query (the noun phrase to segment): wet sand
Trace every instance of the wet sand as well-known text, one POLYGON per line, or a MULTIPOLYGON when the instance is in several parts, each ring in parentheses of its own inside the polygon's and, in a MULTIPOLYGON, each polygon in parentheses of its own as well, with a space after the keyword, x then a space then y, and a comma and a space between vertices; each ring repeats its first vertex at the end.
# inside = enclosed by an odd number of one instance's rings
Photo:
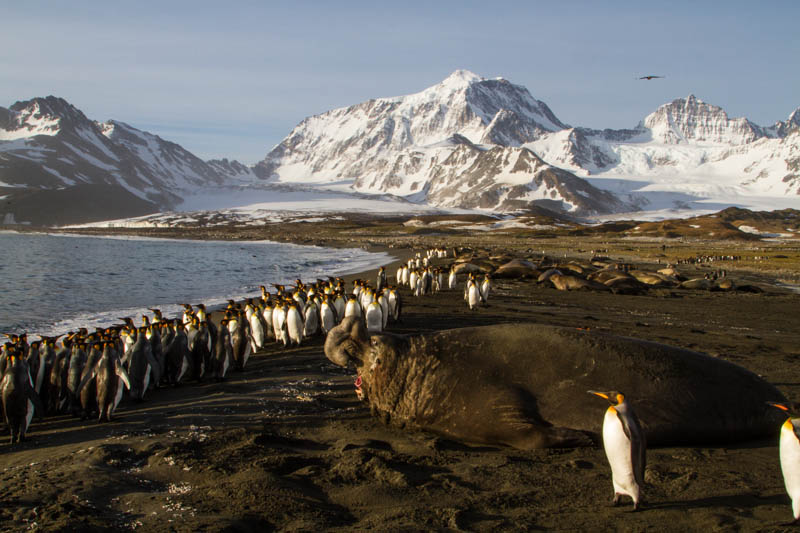
MULTIPOLYGON (((113 423, 103 424, 62 416, 34 420, 29 432, 30 442, 11 448, 7 432, 0 437, 0 527, 3 531, 139 529, 143 531, 347 531, 630 530, 634 531, 741 530, 780 531, 792 515, 778 460, 778 427, 774 439, 723 446, 658 448, 649 450, 644 509, 634 514, 628 504, 612 508, 610 470, 600 448, 522 451, 500 446, 469 446, 422 432, 409 432, 381 424, 354 395, 353 374, 326 361, 320 337, 289 350, 273 345, 251 358, 244 372, 234 372, 222 383, 194 383, 153 391, 143 404, 124 400, 113 423)), ((756 272, 732 271, 730 277, 765 287, 764 294, 656 289, 638 297, 591 292, 563 292, 531 281, 497 280, 488 306, 470 313, 459 289, 416 299, 405 289, 403 322, 389 327, 391 333, 412 333, 476 325, 526 321, 592 329, 647 339, 700 351, 743 365, 776 385, 790 399, 800 398, 800 340, 800 295, 779 290, 756 272)), ((599 398, 576 397, 575 408, 599 398)), ((413 249, 394 250, 404 259, 413 249)), ((374 281, 375 271, 359 276, 374 281)), ((702 265, 682 268, 702 272, 702 265)), ((392 278, 397 267, 386 268, 392 278)))

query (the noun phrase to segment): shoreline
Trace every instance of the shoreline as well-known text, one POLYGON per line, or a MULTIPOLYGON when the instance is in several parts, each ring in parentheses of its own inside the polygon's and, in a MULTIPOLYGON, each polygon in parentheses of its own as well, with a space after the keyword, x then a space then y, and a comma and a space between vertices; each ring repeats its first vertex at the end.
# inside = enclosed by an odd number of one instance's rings
MULTIPOLYGON (((157 299, 141 303, 144 298, 112 299, 111 291, 104 303, 96 298, 91 310, 80 310, 87 305, 72 305, 65 308, 54 301, 42 306, 45 302, 38 302, 34 309, 53 309, 53 313, 44 313, 37 319, 34 312, 24 313, 17 320, 26 326, 14 326, 14 318, 9 315, 9 324, 0 331, 0 338, 5 334, 19 334, 27 332, 33 341, 42 335, 53 336, 85 326, 91 331, 96 327, 109 327, 119 323, 118 316, 137 316, 142 313, 149 313, 148 309, 160 306, 167 316, 180 315, 180 302, 189 300, 206 303, 210 310, 221 308, 228 299, 243 301, 251 297, 259 296, 258 285, 263 284, 268 286, 272 283, 290 283, 294 278, 294 274, 284 274, 282 279, 268 265, 263 268, 264 277, 215 295, 178 297, 175 302, 165 302, 157 299)), ((310 258, 317 257, 327 263, 325 275, 347 276, 371 269, 395 260, 392 249, 381 247, 373 247, 368 250, 358 247, 329 247, 264 240, 244 241, 248 245, 270 245, 270 250, 278 249, 283 256, 301 253, 310 258), (292 252, 294 246, 302 248, 304 252, 292 252), (345 261, 339 262, 338 256, 344 256, 345 261)), ((53 237, 105 239, 124 241, 131 239, 137 242, 169 242, 174 239, 157 238, 145 236, 94 235, 37 232, 36 235, 44 238, 53 237)), ((224 241, 176 239, 181 243, 190 246, 194 243, 229 246, 236 242, 228 240, 224 241)), ((306 282, 310 282, 319 268, 312 263, 310 270, 301 276, 306 282)), ((197 287, 192 291, 182 290, 177 292, 203 292, 202 287, 197 287)), ((181 282, 188 290, 192 285, 188 280, 181 282)), ((22 239, 27 234, 19 233, 22 239)), ((18 300, 15 305, 21 305, 18 300)))
MULTIPOLYGON (((7 435, 0 440, 1 531, 35 521, 42 529, 226 530, 444 530, 453 531, 618 529, 673 531, 700 529, 771 529, 790 519, 791 511, 783 487, 775 438, 730 444, 649 449, 644 509, 637 513, 607 505, 612 493, 609 467, 601 447, 523 451, 499 446, 475 446, 385 424, 354 396, 353 371, 334 366, 324 357, 322 337, 286 350, 274 344, 253 356, 244 372, 233 372, 223 383, 203 382, 156 390, 141 404, 125 400, 111 424, 83 421, 64 415, 33 422, 30 442, 11 450, 7 435)), ((789 398, 800 398, 800 371, 796 364, 800 335, 796 327, 797 294, 771 289, 766 273, 734 270, 729 275, 739 283, 756 281, 768 288, 763 294, 656 289, 641 296, 559 291, 530 280, 497 280, 488 306, 470 312, 464 303, 461 282, 456 290, 416 299, 404 288, 404 321, 388 326, 389 333, 410 334, 489 324, 533 322, 641 338, 706 353, 750 369, 777 386, 789 398)), ((584 257, 603 245, 601 240, 565 241, 494 238, 493 242, 478 234, 470 247, 482 256, 536 257, 543 248, 559 259, 568 248, 570 256, 584 257)), ((662 243, 635 248, 625 243, 608 245, 611 258, 641 257, 641 265, 654 266, 662 243)), ((395 259, 386 265, 390 280, 398 264, 424 247, 387 247, 395 259)), ((471 237, 428 235, 399 239, 462 246, 471 237)), ((349 284, 358 277, 373 282, 377 268, 342 276, 349 284)), ((678 265, 685 273, 707 273, 707 265, 678 265)), ((575 409, 590 400, 576 397, 575 409)))

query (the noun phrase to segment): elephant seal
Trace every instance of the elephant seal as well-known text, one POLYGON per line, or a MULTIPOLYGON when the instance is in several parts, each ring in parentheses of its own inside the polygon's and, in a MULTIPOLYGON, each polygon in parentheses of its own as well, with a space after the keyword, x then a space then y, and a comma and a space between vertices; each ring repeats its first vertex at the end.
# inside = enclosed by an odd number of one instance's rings
POLYGON ((494 272, 493 277, 500 279, 538 278, 541 274, 541 272, 536 264, 526 260, 520 259, 512 259, 512 260, 502 265, 494 272))
POLYGON ((772 435, 780 417, 766 402, 782 402, 782 393, 756 375, 736 365, 700 353, 641 340, 567 328, 528 323, 492 325, 405 336, 384 333, 370 335, 360 320, 350 316, 328 333, 324 348, 327 358, 339 366, 356 366, 360 389, 374 412, 390 423, 424 429, 465 442, 503 444, 523 449, 583 445, 598 440, 604 409, 599 403, 586 400, 586 390, 600 388, 622 390, 638 412, 649 443, 666 445, 731 442, 772 435))
POLYGON ((564 274, 552 274, 548 279, 556 289, 564 291, 575 290, 587 290, 610 291, 610 288, 600 283, 589 281, 574 275, 564 274))

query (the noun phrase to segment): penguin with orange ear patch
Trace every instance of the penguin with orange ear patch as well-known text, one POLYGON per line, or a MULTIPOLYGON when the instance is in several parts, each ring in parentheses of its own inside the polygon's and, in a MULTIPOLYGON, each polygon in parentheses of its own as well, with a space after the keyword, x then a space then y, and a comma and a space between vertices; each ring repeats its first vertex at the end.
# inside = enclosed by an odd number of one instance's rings
POLYGON ((621 496, 628 496, 632 498, 634 511, 638 510, 642 494, 646 461, 646 439, 638 418, 623 394, 616 391, 604 392, 586 391, 610 401, 611 406, 606 410, 603 426, 603 441, 605 452, 612 470, 612 482, 614 490, 613 505, 618 505, 621 496))
POLYGON ((800 520, 800 418, 792 418, 790 406, 785 404, 771 403, 769 404, 785 412, 787 417, 781 428, 779 444, 780 463, 786 490, 791 500, 794 520, 790 524, 797 524, 800 520))
POLYGON ((34 390, 27 362, 17 347, 8 348, 7 355, 8 359, 4 375, 0 381, 0 398, 4 419, 11 432, 11 444, 23 441, 35 411, 41 416, 43 412, 39 399, 34 390))

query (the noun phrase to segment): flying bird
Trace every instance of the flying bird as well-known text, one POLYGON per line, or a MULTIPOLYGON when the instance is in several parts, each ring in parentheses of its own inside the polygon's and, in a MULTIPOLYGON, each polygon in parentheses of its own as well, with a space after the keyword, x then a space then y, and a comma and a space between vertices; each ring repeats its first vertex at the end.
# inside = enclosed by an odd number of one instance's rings
POLYGON ((650 80, 658 78, 665 78, 665 76, 657 75, 647 75, 637 78, 640 80, 650 80))

